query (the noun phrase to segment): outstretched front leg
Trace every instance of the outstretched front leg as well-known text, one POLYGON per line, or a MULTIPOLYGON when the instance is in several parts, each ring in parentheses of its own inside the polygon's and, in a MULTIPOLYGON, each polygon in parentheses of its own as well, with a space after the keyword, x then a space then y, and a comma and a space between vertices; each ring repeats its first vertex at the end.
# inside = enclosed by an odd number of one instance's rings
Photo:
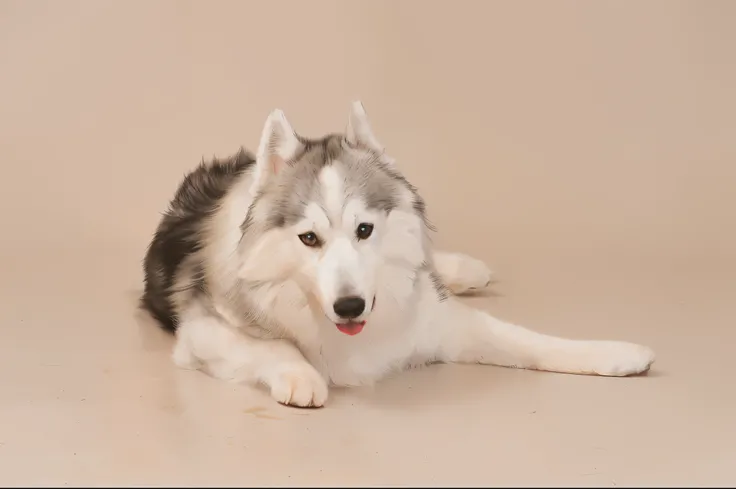
POLYGON ((453 298, 436 304, 438 314, 434 315, 434 326, 439 342, 436 353, 436 360, 448 363, 476 363, 563 373, 611 376, 627 376, 647 371, 655 359, 654 351, 645 346, 619 341, 598 341, 565 339, 535 332, 520 326, 501 321, 482 311, 470 307, 453 298))
POLYGON ((491 283, 493 274, 485 263, 466 254, 438 251, 434 251, 433 258, 435 268, 445 286, 453 293, 457 295, 486 288, 491 283))

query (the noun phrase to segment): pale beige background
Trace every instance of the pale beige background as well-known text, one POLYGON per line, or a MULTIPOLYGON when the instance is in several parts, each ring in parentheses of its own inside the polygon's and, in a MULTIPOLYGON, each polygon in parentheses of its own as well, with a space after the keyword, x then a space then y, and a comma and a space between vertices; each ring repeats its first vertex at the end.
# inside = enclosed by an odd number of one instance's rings
POLYGON ((0 0, 0 251, 0 484, 408 484, 541 485, 732 484, 736 481, 736 390, 734 386, 736 205, 736 2, 724 1, 206 1, 0 0), (254 146, 268 111, 283 108, 298 131, 310 136, 344 128, 349 100, 363 99, 378 135, 428 201, 439 245, 484 258, 499 274, 494 294, 474 301, 498 315, 549 332, 579 337, 622 339, 649 344, 659 357, 648 377, 626 379, 578 377, 479 367, 441 366, 404 374, 373 389, 334 391, 328 408, 305 413, 274 405, 264 393, 174 369, 167 356, 171 340, 134 311, 144 247, 179 179, 202 158, 254 146))

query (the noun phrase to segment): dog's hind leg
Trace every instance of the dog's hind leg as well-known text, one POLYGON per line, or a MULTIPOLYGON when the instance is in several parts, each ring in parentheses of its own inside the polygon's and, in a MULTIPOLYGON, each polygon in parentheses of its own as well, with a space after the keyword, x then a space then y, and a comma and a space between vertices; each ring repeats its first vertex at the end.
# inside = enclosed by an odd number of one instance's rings
POLYGON ((293 344, 285 340, 267 340, 250 337, 233 328, 219 315, 210 311, 196 300, 190 304, 182 315, 177 330, 173 358, 174 362, 182 368, 199 369, 217 378, 238 382, 245 382, 253 384, 262 383, 268 386, 273 398, 283 404, 304 407, 320 407, 327 401, 328 387, 324 379, 293 344))
POLYGON ((433 328, 439 335, 431 335, 439 341, 435 355, 436 360, 449 363, 474 363, 566 373, 611 376, 625 376, 640 373, 649 369, 655 358, 653 351, 645 346, 619 341, 593 341, 565 339, 538 333, 516 325, 501 321, 480 310, 472 308, 451 297, 435 306, 440 309, 433 316, 433 328))
POLYGON ((438 251, 433 251, 433 259, 435 268, 445 286, 454 294, 463 294, 468 292, 486 288, 491 283, 493 274, 485 263, 466 254, 438 251))

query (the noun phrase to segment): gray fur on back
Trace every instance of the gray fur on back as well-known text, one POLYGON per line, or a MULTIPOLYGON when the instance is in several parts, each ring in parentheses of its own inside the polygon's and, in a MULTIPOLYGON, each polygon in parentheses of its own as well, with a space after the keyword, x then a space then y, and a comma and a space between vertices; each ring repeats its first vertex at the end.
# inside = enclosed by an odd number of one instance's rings
MULTIPOLYGON (((144 262, 144 292, 141 300, 142 306, 152 314, 166 330, 175 331, 178 319, 175 314, 171 296, 178 272, 184 263, 202 248, 202 228, 205 222, 215 211, 219 203, 238 178, 254 165, 255 157, 242 148, 236 155, 225 159, 214 159, 208 163, 203 162, 194 170, 185 176, 162 218, 147 250, 144 262)), ((189 286, 196 292, 207 293, 207 286, 202 269, 194 272, 189 286)))

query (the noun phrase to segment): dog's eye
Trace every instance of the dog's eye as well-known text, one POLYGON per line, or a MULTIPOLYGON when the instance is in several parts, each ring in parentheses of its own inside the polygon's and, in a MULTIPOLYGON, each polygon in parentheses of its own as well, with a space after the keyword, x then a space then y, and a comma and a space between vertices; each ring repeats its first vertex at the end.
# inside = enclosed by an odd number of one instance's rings
POLYGON ((320 245, 320 241, 316 234, 312 232, 308 232, 298 236, 302 243, 307 246, 311 247, 315 247, 320 245))
POLYGON ((365 223, 361 223, 357 228, 356 235, 359 240, 363 240, 369 238, 373 232, 374 226, 371 224, 365 223))

